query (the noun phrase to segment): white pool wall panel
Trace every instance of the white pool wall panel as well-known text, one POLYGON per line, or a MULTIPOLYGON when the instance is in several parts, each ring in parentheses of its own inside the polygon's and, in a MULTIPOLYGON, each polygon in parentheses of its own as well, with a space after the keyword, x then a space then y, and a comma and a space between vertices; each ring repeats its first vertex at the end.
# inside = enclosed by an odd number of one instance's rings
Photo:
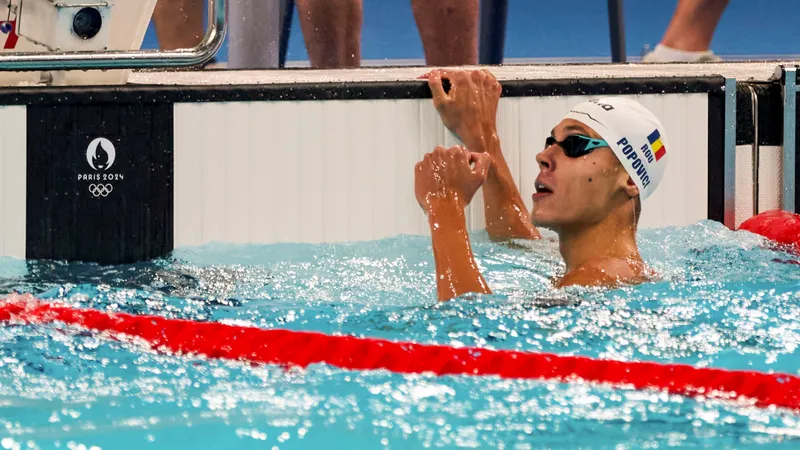
MULTIPOLYGON (((175 105, 175 246, 196 245, 214 241, 248 243, 299 242, 338 242, 372 240, 403 234, 429 234, 427 222, 413 195, 414 164, 437 145, 453 145, 459 142, 442 124, 429 98, 400 100, 336 100, 211 103, 179 103, 175 105)), ((667 131, 668 170, 657 191, 643 204, 642 228, 689 225, 707 217, 708 163, 708 95, 702 94, 658 94, 634 96, 659 117, 667 131)), ((498 129, 504 154, 528 208, 532 207, 531 195, 538 170, 535 158, 549 132, 572 106, 590 97, 584 96, 502 98, 498 114, 498 129)), ((472 230, 484 229, 482 193, 478 193, 467 211, 467 226, 472 230)))
POLYGON ((753 181, 753 154, 751 145, 741 145, 736 147, 736 162, 735 223, 737 228, 746 220, 758 213, 781 208, 782 165, 782 149, 778 146, 760 146, 759 151, 759 162, 758 211, 754 211, 753 198, 754 194, 753 181))
POLYGON ((2 106, 0 110, 0 155, 0 177, 0 201, 2 201, 0 223, 0 256, 5 256, 17 258, 25 258, 26 236, 26 146, 27 136, 25 132, 27 119, 25 106, 2 106))

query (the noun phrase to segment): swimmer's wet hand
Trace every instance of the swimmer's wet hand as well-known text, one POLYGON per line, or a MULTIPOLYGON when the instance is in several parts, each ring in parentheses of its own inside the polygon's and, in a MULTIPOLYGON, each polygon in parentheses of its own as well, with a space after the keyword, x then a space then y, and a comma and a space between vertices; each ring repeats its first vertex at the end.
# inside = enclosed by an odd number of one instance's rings
POLYGON ((491 139, 496 138, 496 119, 499 100, 502 89, 498 81, 489 71, 484 69, 471 71, 433 70, 427 74, 428 84, 432 93, 434 105, 446 127, 460 138, 469 150, 477 152, 487 151, 487 144, 491 139), (445 92, 443 80, 448 80, 450 84, 449 92, 445 92))
POLYGON ((528 210, 515 183, 514 178, 502 153, 496 126, 496 119, 499 100, 502 89, 495 77, 486 69, 473 71, 434 70, 429 73, 427 78, 432 94, 434 104, 445 126, 458 136, 470 151, 486 153, 492 156, 492 166, 483 189, 487 232, 492 240, 523 239, 537 239, 541 236, 531 222, 528 210), (449 92, 445 91, 443 80, 448 80, 451 86, 449 92))
POLYGON ((481 185, 486 181, 492 159, 488 153, 474 153, 457 146, 446 149, 440 146, 429 153, 415 166, 415 195, 421 207, 427 215, 431 231, 432 245, 436 269, 436 278, 438 298, 443 301, 468 293, 491 293, 489 286, 481 275, 471 249, 465 215, 465 208, 481 185))
POLYGON ((426 154, 423 158, 415 167, 415 195, 424 213, 429 214, 432 201, 446 198, 455 200, 462 209, 469 204, 475 193, 486 180, 491 162, 491 155, 484 153, 471 152, 459 146, 455 146, 448 149, 440 146, 435 148, 433 152, 426 154))

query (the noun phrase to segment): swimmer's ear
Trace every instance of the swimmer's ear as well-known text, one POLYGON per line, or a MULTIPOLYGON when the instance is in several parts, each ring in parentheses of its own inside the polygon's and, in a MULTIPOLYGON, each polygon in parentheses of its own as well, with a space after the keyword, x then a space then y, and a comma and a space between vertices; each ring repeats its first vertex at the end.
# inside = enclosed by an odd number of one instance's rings
POLYGON ((624 188, 623 188, 628 196, 631 198, 636 197, 640 195, 639 189, 638 187, 630 176, 628 176, 624 188))

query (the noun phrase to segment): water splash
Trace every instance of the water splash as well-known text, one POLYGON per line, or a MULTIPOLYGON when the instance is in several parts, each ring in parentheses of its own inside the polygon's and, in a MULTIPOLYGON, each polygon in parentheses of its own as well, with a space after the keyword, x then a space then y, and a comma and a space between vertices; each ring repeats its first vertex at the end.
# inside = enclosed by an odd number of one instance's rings
MULTIPOLYGON (((542 351, 624 359, 682 362, 703 366, 796 373, 800 332, 800 274, 793 255, 747 233, 734 233, 715 223, 704 222, 694 226, 643 231, 639 238, 644 259, 664 276, 661 282, 613 290, 552 288, 549 279, 564 271, 555 243, 547 240, 510 246, 491 243, 483 233, 474 236, 473 251, 495 295, 466 297, 447 303, 436 302, 430 240, 411 236, 354 244, 209 245, 177 250, 170 258, 126 267, 0 260, 0 282, 5 292, 22 291, 84 307, 267 327, 310 330, 431 343, 542 351)), ((798 415, 719 402, 697 401, 655 392, 635 392, 599 386, 461 377, 406 376, 382 372, 356 373, 320 366, 301 370, 163 355, 82 331, 53 325, 0 327, 0 428, 4 447, 118 448, 120 443, 158 448, 219 446, 243 448, 329 448, 334 442, 347 442, 348 448, 537 448, 541 447, 634 448, 661 446, 797 446, 798 415)))

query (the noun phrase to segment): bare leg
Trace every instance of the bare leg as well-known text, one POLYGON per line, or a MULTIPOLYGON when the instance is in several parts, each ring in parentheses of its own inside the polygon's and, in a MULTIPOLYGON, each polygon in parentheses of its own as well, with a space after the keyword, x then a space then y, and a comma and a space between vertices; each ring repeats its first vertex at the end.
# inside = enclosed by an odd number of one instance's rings
POLYGON ((689 51, 705 51, 709 49, 716 27, 728 3, 728 0, 679 0, 676 10, 660 44, 676 50, 689 51))
POLYGON ((423 45, 427 64, 434 66, 467 65, 478 64, 478 38, 479 0, 411 0, 412 7, 423 45))
POLYGON ((203 20, 205 4, 204 0, 158 0, 153 13, 153 19, 161 49, 165 50, 194 47, 201 41, 204 34, 203 20))
POLYGON ((360 42, 363 11, 361 0, 296 0, 301 26, 305 41, 307 50, 312 67, 319 68, 331 68, 358 67, 360 63, 360 42))

